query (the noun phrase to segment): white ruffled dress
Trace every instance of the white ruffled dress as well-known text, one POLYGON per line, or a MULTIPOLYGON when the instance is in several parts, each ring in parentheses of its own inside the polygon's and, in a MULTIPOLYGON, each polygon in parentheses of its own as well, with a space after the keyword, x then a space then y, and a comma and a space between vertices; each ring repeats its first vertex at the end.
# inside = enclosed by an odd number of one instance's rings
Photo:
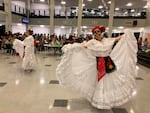
POLYGON ((17 39, 14 40, 13 47, 16 51, 16 52, 20 54, 18 55, 22 58, 23 58, 22 68, 25 70, 32 69, 33 69, 33 68, 35 64, 35 60, 34 47, 34 40, 33 36, 29 35, 31 36, 26 37, 23 41, 21 41, 17 39), (25 52, 25 56, 24 54, 25 52))
POLYGON ((110 109, 115 106, 119 106, 125 103, 131 98, 133 93, 135 93, 136 89, 135 81, 135 77, 137 74, 136 66, 137 58, 136 54, 137 52, 137 42, 132 32, 126 31, 124 35, 122 35, 122 38, 112 50, 112 47, 114 43, 114 39, 112 38, 107 38, 102 40, 101 42, 94 39, 90 40, 87 44, 87 48, 84 48, 83 45, 78 43, 65 45, 62 49, 63 53, 64 53, 62 57, 60 62, 57 67, 56 72, 57 77, 60 82, 61 85, 74 89, 77 91, 85 98, 95 107, 99 109, 110 109), (112 60, 113 60, 115 64, 117 69, 111 73, 106 73, 106 75, 99 81, 98 81, 96 57, 98 56, 110 56, 112 60))

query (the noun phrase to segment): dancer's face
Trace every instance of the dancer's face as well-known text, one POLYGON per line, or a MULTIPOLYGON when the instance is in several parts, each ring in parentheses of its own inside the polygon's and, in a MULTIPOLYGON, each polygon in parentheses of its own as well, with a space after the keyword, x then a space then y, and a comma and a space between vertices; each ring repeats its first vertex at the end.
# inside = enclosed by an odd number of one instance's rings
POLYGON ((28 36, 29 36, 29 31, 26 31, 25 35, 28 36))
POLYGON ((97 40, 101 41, 102 39, 102 35, 101 37, 102 34, 100 30, 100 28, 99 30, 98 28, 94 30, 93 35, 94 33, 94 38, 97 40))

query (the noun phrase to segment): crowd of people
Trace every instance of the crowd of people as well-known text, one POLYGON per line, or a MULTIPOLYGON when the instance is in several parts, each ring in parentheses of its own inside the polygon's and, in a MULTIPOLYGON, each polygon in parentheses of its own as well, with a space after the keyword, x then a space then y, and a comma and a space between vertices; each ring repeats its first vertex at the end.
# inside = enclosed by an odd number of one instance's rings
MULTIPOLYGON (((61 35, 53 34, 51 35, 47 34, 47 35, 43 33, 44 34, 33 34, 34 40, 34 44, 35 48, 37 51, 41 51, 45 50, 44 45, 44 44, 59 45, 63 46, 64 45, 69 43, 73 44, 72 43, 76 42, 80 43, 86 40, 88 40, 92 38, 92 35, 88 34, 85 37, 81 35, 82 36, 78 37, 74 34, 73 35, 69 35, 68 37, 65 35, 61 35)), ((0 49, 2 49, 6 51, 6 52, 10 54, 14 54, 15 51, 14 50, 12 47, 13 45, 13 41, 14 39, 18 39, 22 41, 24 40, 26 36, 24 32, 24 34, 18 33, 6 32, 6 33, 0 36, 0 49)))
POLYGON ((141 50, 150 49, 150 40, 149 42, 147 36, 144 40, 141 36, 138 40, 138 49, 141 50))

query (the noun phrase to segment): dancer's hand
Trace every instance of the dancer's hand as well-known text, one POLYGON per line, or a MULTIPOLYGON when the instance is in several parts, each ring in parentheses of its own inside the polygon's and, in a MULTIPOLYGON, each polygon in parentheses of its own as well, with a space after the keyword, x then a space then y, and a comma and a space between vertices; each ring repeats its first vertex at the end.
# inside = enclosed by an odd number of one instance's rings
POLYGON ((115 38, 115 42, 117 42, 123 37, 119 36, 115 38))

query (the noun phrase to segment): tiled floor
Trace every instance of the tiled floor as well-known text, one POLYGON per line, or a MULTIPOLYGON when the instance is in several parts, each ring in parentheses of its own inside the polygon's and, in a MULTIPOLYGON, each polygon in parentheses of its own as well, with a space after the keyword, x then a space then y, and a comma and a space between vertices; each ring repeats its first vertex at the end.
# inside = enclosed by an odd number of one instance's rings
POLYGON ((139 73, 137 78, 135 78, 137 83, 137 89, 138 91, 135 97, 131 101, 124 105, 118 108, 114 108, 110 110, 103 110, 97 109, 91 106, 89 102, 78 95, 78 93, 65 88, 59 84, 55 75, 55 71, 56 67, 60 60, 60 56, 55 56, 46 52, 38 52, 36 55, 36 64, 35 69, 31 72, 24 72, 21 68, 21 59, 17 56, 13 56, 2 53, 0 53, 0 113, 150 113, 150 69, 143 66, 139 65, 139 73))

